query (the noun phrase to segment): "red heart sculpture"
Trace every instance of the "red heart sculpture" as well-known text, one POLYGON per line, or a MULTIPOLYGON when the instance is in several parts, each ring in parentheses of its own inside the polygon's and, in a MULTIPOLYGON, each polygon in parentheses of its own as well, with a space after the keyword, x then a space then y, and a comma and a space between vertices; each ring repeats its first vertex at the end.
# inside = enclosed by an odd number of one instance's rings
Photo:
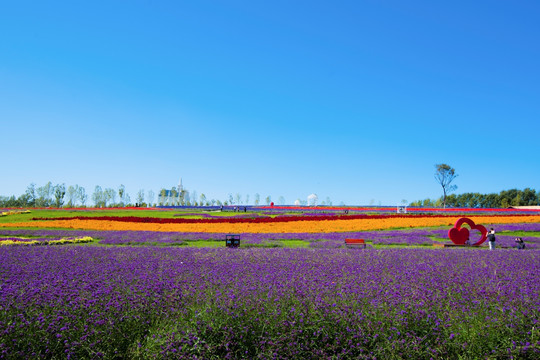
POLYGON ((484 226, 480 225, 476 225, 471 219, 467 218, 459 218, 456 223, 454 227, 449 230, 448 235, 450 239, 454 244, 461 245, 465 245, 467 240, 469 240, 469 236, 470 232, 467 228, 460 228, 464 223, 468 224, 472 230, 479 230, 482 236, 481 236, 480 240, 471 245, 478 246, 484 242, 487 238, 487 230, 484 226))
POLYGON ((466 228, 457 228, 455 227, 449 230, 449 238, 456 244, 460 245, 464 245, 469 238, 469 230, 466 228))

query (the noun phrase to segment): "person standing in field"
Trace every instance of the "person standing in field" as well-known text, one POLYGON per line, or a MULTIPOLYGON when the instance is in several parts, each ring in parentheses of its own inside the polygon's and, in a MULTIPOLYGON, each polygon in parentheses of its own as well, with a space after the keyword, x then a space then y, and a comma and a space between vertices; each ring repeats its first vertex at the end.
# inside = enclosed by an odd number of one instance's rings
POLYGON ((494 250, 495 248, 495 243, 496 239, 495 236, 495 232, 493 228, 492 227, 488 233, 487 238, 489 246, 489 250, 494 250))

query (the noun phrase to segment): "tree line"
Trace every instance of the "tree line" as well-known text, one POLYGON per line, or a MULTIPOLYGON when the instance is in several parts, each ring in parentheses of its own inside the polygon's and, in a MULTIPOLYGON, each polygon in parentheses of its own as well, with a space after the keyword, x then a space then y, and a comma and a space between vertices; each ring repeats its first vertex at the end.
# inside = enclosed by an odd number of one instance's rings
MULTIPOLYGON (((233 194, 229 193, 226 199, 222 200, 216 199, 210 199, 202 192, 199 196, 196 190, 191 192, 184 189, 178 190, 175 186, 170 190, 163 188, 160 191, 158 195, 157 204, 161 206, 217 206, 246 205, 251 204, 256 206, 261 205, 271 205, 274 201, 270 194, 263 198, 257 192, 252 199, 249 194, 243 195, 239 193, 233 194)), ((282 206, 282 205, 288 205, 284 196, 279 196, 275 204, 282 206)), ((300 205, 309 205, 307 199, 297 199, 293 204, 300 205)), ((331 206, 333 203, 329 196, 319 204, 331 206)))
MULTIPOLYGON (((42 186, 38 187, 33 183, 29 185, 24 193, 18 197, 14 196, 0 196, 0 207, 118 207, 139 206, 143 207, 152 206, 213 206, 270 205, 273 201, 270 195, 263 198, 257 193, 251 198, 249 194, 245 195, 229 193, 226 199, 222 200, 208 198, 204 193, 198 194, 195 190, 190 192, 186 190, 177 191, 174 187, 169 192, 163 187, 157 195, 151 190, 145 192, 144 188, 137 192, 133 203, 124 185, 120 185, 117 189, 103 188, 97 184, 92 194, 88 195, 84 187, 77 185, 53 184, 49 182, 42 186)), ((504 190, 499 193, 482 194, 478 193, 448 194, 437 199, 428 198, 409 203, 409 206, 429 207, 482 208, 507 208, 511 206, 540 206, 540 192, 529 188, 522 190, 516 189, 504 190)), ((287 205, 284 196, 279 196, 276 202, 277 205, 287 205)), ((318 205, 333 205, 329 197, 328 197, 318 205)), ((294 203, 298 205, 307 205, 307 201, 298 199, 294 203)), ((344 206, 343 201, 339 206, 344 206)))
MULTIPOLYGON (((482 194, 478 193, 446 194, 446 206, 457 208, 506 208, 514 206, 540 206, 540 191, 528 188, 522 190, 516 189, 504 190, 499 193, 482 194)), ((437 199, 428 199, 420 200, 409 203, 409 206, 434 207, 443 207, 444 195, 437 199)))
MULTIPOLYGON (((204 193, 198 194, 195 190, 191 191, 174 187, 170 190, 163 188, 156 194, 151 190, 147 191, 140 189, 136 194, 133 202, 124 185, 121 185, 117 188, 103 188, 97 184, 92 193, 88 194, 83 186, 75 185, 55 184, 50 182, 38 187, 34 183, 30 184, 21 196, 0 196, 0 207, 33 207, 37 208, 46 207, 66 208, 81 207, 127 207, 136 206, 140 207, 155 206, 218 206, 245 205, 252 204, 256 206, 261 205, 270 205, 273 201, 270 194, 263 198, 258 192, 251 199, 249 194, 244 196, 239 193, 233 194, 229 193, 226 199, 221 200, 208 198, 204 193)), ((287 205, 284 196, 279 196, 276 202, 277 205, 287 205)), ((327 197, 319 205, 332 205, 331 198, 327 197)), ((295 203, 301 205, 307 205, 307 200, 296 199, 295 203)))

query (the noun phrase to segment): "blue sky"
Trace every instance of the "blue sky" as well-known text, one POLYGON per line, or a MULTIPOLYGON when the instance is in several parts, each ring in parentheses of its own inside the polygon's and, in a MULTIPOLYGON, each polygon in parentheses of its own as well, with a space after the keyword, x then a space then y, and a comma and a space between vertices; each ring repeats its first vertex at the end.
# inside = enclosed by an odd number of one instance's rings
POLYGON ((0 3, 0 147, 2 151, 0 195, 20 195, 31 182, 39 186, 49 182, 84 186, 89 194, 96 186, 116 188, 123 183, 134 200, 136 191, 174 187, 182 176, 184 187, 223 201, 230 194, 271 196, 274 201, 283 196, 289 204, 314 192, 323 200, 329 197, 334 203, 395 205, 405 199, 410 201, 441 196, 441 190, 433 176, 436 163, 446 163, 457 169, 457 192, 498 192, 505 189, 530 187, 540 191, 540 141, 540 45, 540 3, 533 1, 293 1, 19 1, 0 3))

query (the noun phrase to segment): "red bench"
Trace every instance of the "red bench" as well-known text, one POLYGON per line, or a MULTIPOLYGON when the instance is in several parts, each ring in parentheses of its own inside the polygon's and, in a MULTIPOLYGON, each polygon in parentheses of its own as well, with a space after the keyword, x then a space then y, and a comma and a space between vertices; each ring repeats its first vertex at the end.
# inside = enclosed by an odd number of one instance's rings
POLYGON ((366 248, 366 244, 364 239, 354 239, 348 238, 350 239, 345 239, 345 243, 347 247, 352 248, 366 248))

